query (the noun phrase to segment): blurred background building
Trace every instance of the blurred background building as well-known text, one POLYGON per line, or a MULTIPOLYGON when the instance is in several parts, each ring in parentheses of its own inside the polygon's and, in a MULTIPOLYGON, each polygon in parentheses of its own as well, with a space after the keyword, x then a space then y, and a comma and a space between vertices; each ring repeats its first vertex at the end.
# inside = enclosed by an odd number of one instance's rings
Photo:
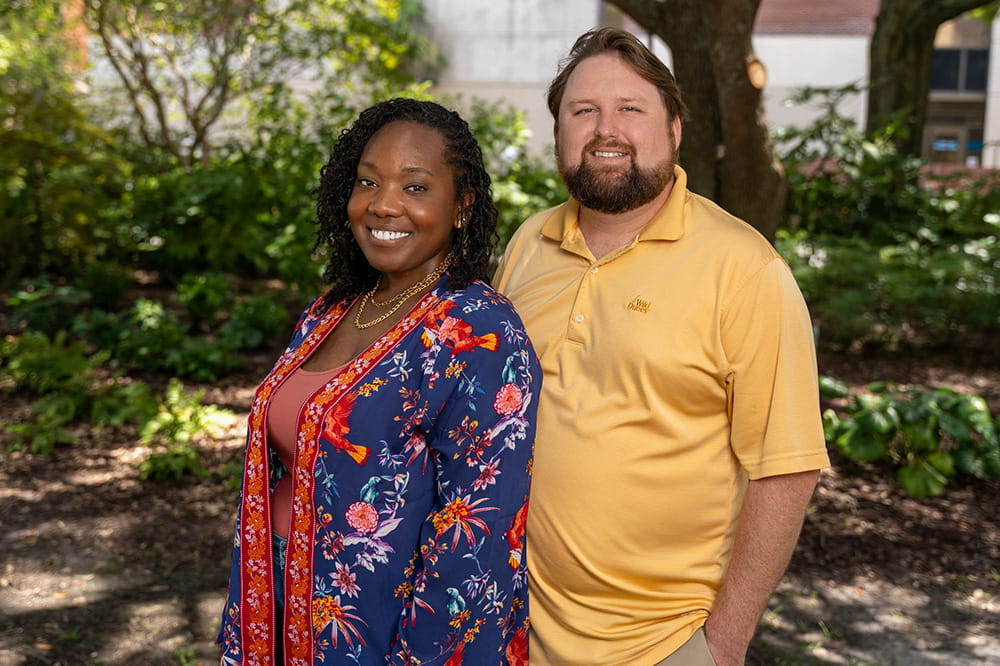
MULTIPOLYGON (((538 153, 550 150, 552 121, 545 104, 545 89, 576 37, 593 26, 612 25, 632 30, 670 65, 669 50, 616 8, 599 0, 552 0, 542 3, 529 0, 424 0, 430 36, 447 56, 447 65, 436 81, 435 92, 504 101, 523 110, 533 134, 529 146, 538 153)), ((787 105, 787 100, 801 86, 839 87, 854 83, 863 88, 868 74, 868 51, 878 9, 878 0, 762 0, 755 25, 754 50, 767 69, 766 112, 773 127, 808 124, 819 112, 814 108, 787 105)), ((1000 168, 1000 48, 990 48, 991 44, 1000 44, 1000 18, 989 25, 978 19, 964 17, 942 25, 936 37, 928 115, 923 137, 923 156, 935 162, 1000 168)), ((846 99, 840 111, 864 126, 867 100, 864 92, 846 99)))

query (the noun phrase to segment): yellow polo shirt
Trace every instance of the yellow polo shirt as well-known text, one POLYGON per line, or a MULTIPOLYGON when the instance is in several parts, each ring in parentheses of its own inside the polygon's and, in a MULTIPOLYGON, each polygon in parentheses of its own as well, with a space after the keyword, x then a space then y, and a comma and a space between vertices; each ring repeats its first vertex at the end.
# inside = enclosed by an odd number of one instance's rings
POLYGON ((538 352, 545 375, 539 405, 528 530, 532 634, 530 659, 533 666, 650 666, 681 646, 708 617, 728 559, 736 518, 748 480, 821 468, 829 464, 821 424, 812 328, 805 304, 788 267, 764 237, 708 200, 686 190, 686 174, 678 167, 672 193, 662 209, 631 244, 596 261, 578 228, 579 205, 573 200, 527 219, 509 244, 494 284, 513 301, 538 352))

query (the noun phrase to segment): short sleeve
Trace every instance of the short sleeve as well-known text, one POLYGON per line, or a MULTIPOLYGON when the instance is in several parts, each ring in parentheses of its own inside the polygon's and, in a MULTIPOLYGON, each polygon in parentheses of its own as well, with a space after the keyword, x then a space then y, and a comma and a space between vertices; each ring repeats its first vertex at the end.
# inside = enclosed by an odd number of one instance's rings
POLYGON ((722 338, 730 369, 727 387, 728 408, 732 426, 731 444, 735 454, 751 479, 818 469, 829 465, 820 415, 817 368, 812 326, 805 302, 788 266, 779 258, 775 258, 748 277, 722 312, 722 338))

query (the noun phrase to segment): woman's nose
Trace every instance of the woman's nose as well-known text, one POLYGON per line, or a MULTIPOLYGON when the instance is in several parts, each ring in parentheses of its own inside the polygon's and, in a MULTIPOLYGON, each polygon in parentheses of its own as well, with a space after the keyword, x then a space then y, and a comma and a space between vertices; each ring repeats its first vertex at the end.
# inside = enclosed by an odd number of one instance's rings
POLYGON ((383 188, 381 188, 374 193, 369 201, 368 208, 369 212, 379 217, 394 217, 402 215, 402 207, 398 196, 383 188))

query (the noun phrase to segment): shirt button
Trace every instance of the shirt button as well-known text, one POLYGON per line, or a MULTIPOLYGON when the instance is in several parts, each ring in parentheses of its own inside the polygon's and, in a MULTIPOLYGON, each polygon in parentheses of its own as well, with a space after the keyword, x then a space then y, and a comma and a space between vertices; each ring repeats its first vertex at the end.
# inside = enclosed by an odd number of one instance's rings
POLYGON ((579 323, 583 322, 585 318, 583 314, 579 314, 575 316, 575 321, 579 323))
POLYGON ((591 268, 591 273, 595 274, 598 273, 598 269, 599 270, 597 266, 595 266, 591 268))

